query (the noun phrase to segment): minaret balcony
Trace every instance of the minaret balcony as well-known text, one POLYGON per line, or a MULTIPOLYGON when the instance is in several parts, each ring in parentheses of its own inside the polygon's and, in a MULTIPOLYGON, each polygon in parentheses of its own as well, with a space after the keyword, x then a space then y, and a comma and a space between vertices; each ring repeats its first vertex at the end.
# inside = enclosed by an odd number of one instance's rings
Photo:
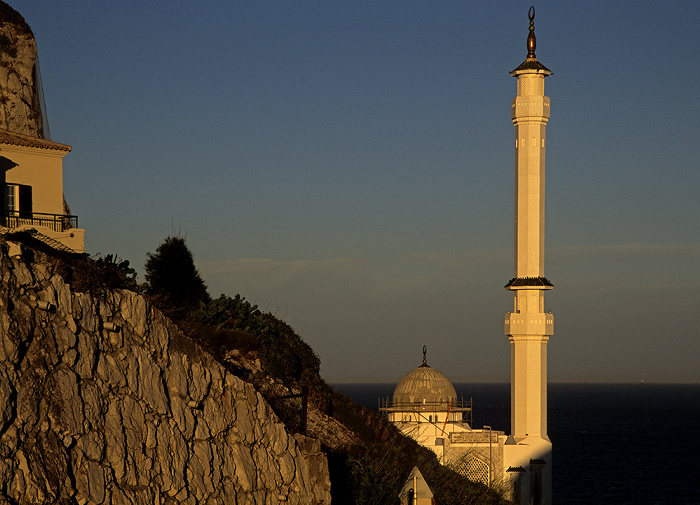
POLYGON ((505 289, 510 290, 550 290, 554 288, 554 285, 546 277, 540 276, 538 277, 513 277, 504 287, 505 289))
POLYGON ((554 317, 551 312, 545 313, 533 313, 507 312, 504 324, 504 335, 522 335, 545 336, 549 336, 554 334, 554 317))
POLYGON ((548 119, 550 116, 550 101, 549 97, 543 96, 518 96, 512 100, 512 121, 529 119, 527 118, 548 119))

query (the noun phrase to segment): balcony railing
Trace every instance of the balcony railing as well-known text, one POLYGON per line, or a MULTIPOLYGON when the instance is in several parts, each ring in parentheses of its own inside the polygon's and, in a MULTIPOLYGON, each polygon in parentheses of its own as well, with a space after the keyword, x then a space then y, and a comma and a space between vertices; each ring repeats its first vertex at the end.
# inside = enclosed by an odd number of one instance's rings
POLYGON ((10 211, 5 211, 0 212, 0 225, 9 228, 14 228, 25 225, 32 226, 40 226, 48 228, 56 232, 62 232, 72 228, 78 228, 78 217, 74 215, 62 215, 32 212, 10 211))
POLYGON ((472 420, 472 413, 473 401, 462 398, 450 402, 446 401, 432 402, 395 402, 387 398, 379 398, 379 411, 384 414, 395 413, 414 413, 419 414, 424 418, 431 413, 440 413, 449 412, 456 415, 445 422, 449 424, 464 422, 471 424, 472 420))
POLYGON ((453 411, 466 411, 472 409, 472 400, 459 399, 451 401, 425 402, 426 401, 409 402, 395 402, 387 398, 379 398, 379 410, 383 412, 416 410, 435 411, 443 411, 449 408, 453 411))

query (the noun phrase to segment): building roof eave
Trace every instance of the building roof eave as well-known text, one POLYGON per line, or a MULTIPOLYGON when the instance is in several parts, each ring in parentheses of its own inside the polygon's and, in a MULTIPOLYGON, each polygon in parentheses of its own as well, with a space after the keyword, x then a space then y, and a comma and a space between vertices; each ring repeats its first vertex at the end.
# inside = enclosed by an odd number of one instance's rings
POLYGON ((71 146, 19 133, 9 131, 4 129, 0 129, 0 145, 10 145, 35 148, 71 152, 71 146))

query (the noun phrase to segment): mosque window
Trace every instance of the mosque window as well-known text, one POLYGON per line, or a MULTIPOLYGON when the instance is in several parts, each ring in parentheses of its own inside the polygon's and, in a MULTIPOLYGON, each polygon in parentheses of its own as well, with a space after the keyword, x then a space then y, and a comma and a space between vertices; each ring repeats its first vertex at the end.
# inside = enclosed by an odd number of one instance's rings
POLYGON ((516 479, 513 483, 512 496, 512 500, 518 504, 521 500, 521 484, 519 479, 516 479))
POLYGON ((488 485, 489 479, 489 469, 487 464, 476 457, 473 457, 469 459, 460 461, 456 468, 457 472, 475 482, 480 482, 488 485))

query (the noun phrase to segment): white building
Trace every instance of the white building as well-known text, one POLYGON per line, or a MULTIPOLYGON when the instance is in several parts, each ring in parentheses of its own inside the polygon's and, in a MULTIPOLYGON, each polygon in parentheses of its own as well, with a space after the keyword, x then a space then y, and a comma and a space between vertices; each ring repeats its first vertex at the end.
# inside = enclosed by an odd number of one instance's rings
POLYGON ((544 79, 552 73, 535 57, 534 6, 529 11, 530 22, 526 60, 511 73, 517 80, 517 96, 511 101, 512 118, 515 128, 515 275, 506 285, 506 289, 514 291, 514 308, 505 316, 505 332, 511 344, 511 425, 509 434, 488 428, 477 430, 471 428, 466 415, 471 413, 471 403, 458 400, 453 386, 445 376, 428 366, 424 355, 424 364, 410 372, 399 382, 391 402, 387 401, 381 408, 402 432, 434 451, 443 463, 473 480, 497 487, 509 498, 520 505, 551 505, 551 461, 552 445, 547 432, 547 343, 553 332, 553 315, 544 309, 544 292, 554 287, 544 274, 544 209, 546 126, 550 115, 550 100, 544 94, 544 79))
POLYGON ((441 463, 451 467, 471 480, 494 486, 502 487, 504 482, 513 472, 504 473, 503 448, 508 438, 504 433, 487 428, 475 429, 471 428, 472 401, 457 397, 456 391, 447 377, 427 364, 426 349, 424 345, 423 364, 406 374, 399 382, 391 399, 380 399, 380 412, 384 412, 388 417, 403 433, 434 452, 441 463))

